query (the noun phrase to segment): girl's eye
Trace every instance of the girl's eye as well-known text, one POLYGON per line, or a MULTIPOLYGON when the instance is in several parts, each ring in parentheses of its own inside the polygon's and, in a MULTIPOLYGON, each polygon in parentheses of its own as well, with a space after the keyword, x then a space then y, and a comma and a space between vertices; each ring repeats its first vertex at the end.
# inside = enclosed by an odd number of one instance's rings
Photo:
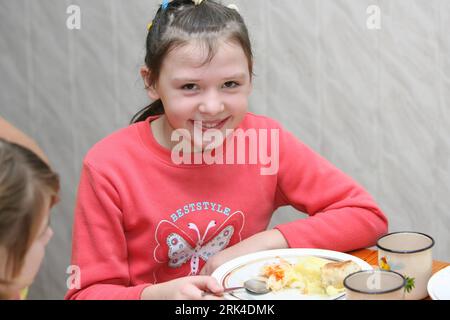
POLYGON ((189 83, 191 84, 187 84, 183 86, 182 85, 182 90, 187 90, 189 91, 197 89, 197 85, 193 83, 189 83))
POLYGON ((225 83, 224 86, 226 88, 235 88, 240 85, 237 82, 233 81, 229 81, 225 83))

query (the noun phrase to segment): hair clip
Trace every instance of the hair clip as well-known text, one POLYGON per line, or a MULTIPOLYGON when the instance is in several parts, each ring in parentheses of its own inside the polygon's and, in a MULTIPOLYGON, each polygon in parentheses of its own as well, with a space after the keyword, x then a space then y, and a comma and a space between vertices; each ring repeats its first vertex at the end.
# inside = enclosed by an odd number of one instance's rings
POLYGON ((150 22, 149 24, 148 22, 147 29, 149 32, 152 27, 153 23, 153 22, 150 22))
POLYGON ((239 9, 236 4, 230 4, 226 6, 230 9, 237 10, 235 11, 239 12, 239 9))
POLYGON ((161 5, 163 10, 166 10, 169 4, 169 0, 163 0, 162 5, 161 5))
POLYGON ((193 1, 195 5, 199 5, 205 0, 191 0, 193 1))

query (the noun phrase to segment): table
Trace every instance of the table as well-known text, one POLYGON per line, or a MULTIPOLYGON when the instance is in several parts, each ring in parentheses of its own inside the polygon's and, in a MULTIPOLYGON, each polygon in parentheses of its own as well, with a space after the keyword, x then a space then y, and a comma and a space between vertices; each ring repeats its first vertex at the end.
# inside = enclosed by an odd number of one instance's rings
MULTIPOLYGON (((359 249, 361 250, 356 250, 348 253, 361 259, 373 266, 378 266, 378 252, 377 250, 365 249, 359 249)), ((432 273, 433 274, 434 274, 440 270, 450 265, 450 263, 441 261, 433 260, 432 273)), ((432 298, 428 297, 427 298, 423 300, 429 300, 432 298)))

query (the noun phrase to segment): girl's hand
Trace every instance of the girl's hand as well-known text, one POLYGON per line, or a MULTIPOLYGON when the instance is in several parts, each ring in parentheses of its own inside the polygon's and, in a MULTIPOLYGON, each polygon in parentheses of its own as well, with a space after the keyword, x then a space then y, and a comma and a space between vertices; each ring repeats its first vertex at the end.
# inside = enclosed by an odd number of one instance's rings
POLYGON ((220 295, 223 293, 223 287, 219 284, 215 278, 208 276, 191 276, 177 279, 162 283, 149 286, 144 289, 141 295, 141 300, 153 300, 151 299, 160 300, 212 300, 221 299, 220 295), (204 292, 211 293, 205 295, 204 292))
POLYGON ((226 262, 240 256, 259 251, 274 249, 288 248, 288 244, 282 234, 278 230, 274 229, 258 233, 232 246, 225 249, 210 257, 200 272, 201 275, 211 275, 213 271, 226 262))

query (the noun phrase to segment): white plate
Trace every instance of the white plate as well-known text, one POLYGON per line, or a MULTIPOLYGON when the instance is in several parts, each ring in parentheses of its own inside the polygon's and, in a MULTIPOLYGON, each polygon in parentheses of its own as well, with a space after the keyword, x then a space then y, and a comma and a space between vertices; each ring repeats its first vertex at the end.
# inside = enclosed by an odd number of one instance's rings
POLYGON ((433 300, 450 300, 450 265, 434 274, 430 279, 428 283, 427 289, 430 296, 433 300))
MULTIPOLYGON (((372 270, 373 268, 366 262, 352 255, 334 251, 319 249, 281 249, 277 250, 271 250, 258 252, 236 258, 224 264, 215 270, 212 275, 225 287, 229 287, 242 286, 243 282, 249 279, 257 277, 262 267, 266 264, 279 262, 278 256, 292 263, 296 263, 299 257, 306 256, 314 256, 336 261, 342 261, 351 260, 360 266, 362 270, 372 270)), ((225 295, 225 299, 262 300, 307 300, 330 299, 340 299, 344 297, 345 293, 334 296, 308 295, 301 294, 300 289, 284 289, 279 291, 261 295, 256 295, 248 293, 244 290, 240 290, 225 295)))

